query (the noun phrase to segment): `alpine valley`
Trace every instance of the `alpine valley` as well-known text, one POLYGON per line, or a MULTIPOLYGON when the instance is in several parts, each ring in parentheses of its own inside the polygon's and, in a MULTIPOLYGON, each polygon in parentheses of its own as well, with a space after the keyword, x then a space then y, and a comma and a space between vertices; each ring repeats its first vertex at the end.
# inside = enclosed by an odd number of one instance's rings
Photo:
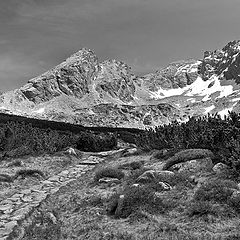
POLYGON ((218 113, 223 116, 230 111, 240 112, 239 104, 240 98, 240 41, 231 41, 222 50, 208 51, 204 52, 203 60, 190 59, 172 63, 167 66, 156 71, 142 76, 135 75, 129 66, 121 61, 111 60, 100 62, 92 50, 82 49, 71 56, 59 65, 37 77, 30 80, 25 85, 18 89, 0 94, 0 111, 7 113, 23 116, 56 121, 61 121, 90 126, 97 126, 143 128, 169 123, 174 120, 185 121, 191 116, 199 116, 218 113))

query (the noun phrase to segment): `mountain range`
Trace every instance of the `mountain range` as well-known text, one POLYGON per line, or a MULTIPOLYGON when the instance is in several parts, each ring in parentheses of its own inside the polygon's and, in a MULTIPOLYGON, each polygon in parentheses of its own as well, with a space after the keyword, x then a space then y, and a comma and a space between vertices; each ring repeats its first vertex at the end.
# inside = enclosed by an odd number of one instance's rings
POLYGON ((127 64, 116 60, 108 60, 100 62, 93 51, 86 49, 82 49, 74 54, 58 65, 41 75, 30 80, 21 88, 0 94, 0 111, 7 113, 24 116, 57 121, 61 121, 90 126, 127 127, 142 128, 169 123, 174 120, 185 121, 191 116, 199 116, 218 113, 223 116, 230 111, 240 112, 239 104, 240 98, 240 40, 230 42, 220 50, 210 51, 205 51, 202 59, 189 59, 172 63, 151 73, 138 77, 127 64))

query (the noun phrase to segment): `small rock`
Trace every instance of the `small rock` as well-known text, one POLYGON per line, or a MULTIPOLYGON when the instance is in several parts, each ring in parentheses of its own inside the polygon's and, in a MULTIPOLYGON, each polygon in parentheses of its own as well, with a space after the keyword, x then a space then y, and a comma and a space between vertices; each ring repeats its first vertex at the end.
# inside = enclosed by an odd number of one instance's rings
POLYGON ((240 200, 240 191, 238 190, 236 190, 232 193, 231 198, 239 198, 240 200))
POLYGON ((50 220, 53 224, 57 224, 57 219, 53 213, 51 212, 47 212, 46 216, 47 216, 49 220, 50 218, 50 220))
POLYGON ((132 186, 137 187, 141 186, 138 184, 133 184, 132 186))
POLYGON ((229 168, 226 164, 219 162, 221 163, 217 163, 217 164, 213 166, 212 170, 216 173, 218 174, 223 173, 229 170, 229 168))
POLYGON ((124 157, 129 156, 134 154, 139 150, 136 148, 129 148, 131 149, 126 149, 126 151, 127 152, 123 153, 123 157, 126 156, 124 157))
POLYGON ((70 155, 72 155, 77 156, 76 152, 71 146, 66 152, 70 155))
POLYGON ((23 202, 31 202, 32 201, 32 197, 30 196, 24 196, 22 199, 23 202))
POLYGON ((16 225, 17 227, 17 221, 11 221, 7 223, 4 225, 6 231, 8 231, 10 233, 13 229, 16 225))
POLYGON ((155 179, 158 179, 164 181, 172 179, 175 176, 174 172, 170 171, 160 171, 148 170, 145 172, 137 178, 137 182, 145 183, 150 182, 155 179))
POLYGON ((110 184, 114 183, 118 184, 122 182, 118 179, 116 178, 110 178, 106 177, 104 178, 99 179, 99 183, 106 183, 110 184))
POLYGON ((7 205, 0 205, 0 211, 2 211, 3 212, 13 208, 13 205, 9 204, 5 204, 7 205))
POLYGON ((143 174, 138 177, 136 181, 141 183, 145 183, 150 182, 155 179, 156 179, 156 172, 153 170, 149 170, 143 173, 143 174))
POLYGON ((20 160, 16 160, 7 164, 7 167, 19 167, 23 166, 23 162, 20 160))
POLYGON ((162 182, 157 183, 159 184, 159 187, 160 185, 163 189, 163 191, 168 191, 172 190, 172 188, 168 183, 162 182))

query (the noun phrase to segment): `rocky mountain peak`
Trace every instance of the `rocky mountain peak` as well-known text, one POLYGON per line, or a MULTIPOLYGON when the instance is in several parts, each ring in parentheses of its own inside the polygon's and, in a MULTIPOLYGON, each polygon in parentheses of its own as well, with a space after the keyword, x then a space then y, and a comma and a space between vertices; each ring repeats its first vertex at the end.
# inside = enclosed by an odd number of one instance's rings
POLYGON ((236 40, 230 42, 224 47, 220 50, 210 51, 205 51, 203 61, 199 68, 199 74, 202 76, 203 80, 207 80, 213 76, 214 75, 216 75, 227 80, 231 80, 233 79, 238 83, 240 82, 240 78, 239 74, 240 74, 240 40, 236 40))
POLYGON ((25 97, 32 102, 37 103, 48 101, 55 97, 59 96, 63 94, 76 97, 81 98, 89 92, 89 87, 90 83, 94 80, 99 69, 99 65, 98 60, 95 54, 90 50, 82 49, 68 58, 63 62, 57 66, 41 75, 28 81, 28 83, 19 89, 25 97))
POLYGON ((180 88, 184 87, 187 85, 189 85, 195 81, 198 75, 197 70, 198 72, 198 67, 200 63, 200 61, 191 59, 190 60, 174 62, 165 67, 158 70, 154 73, 152 73, 148 74, 143 77, 145 83, 151 91, 155 91, 159 90, 159 88, 165 89, 180 88))

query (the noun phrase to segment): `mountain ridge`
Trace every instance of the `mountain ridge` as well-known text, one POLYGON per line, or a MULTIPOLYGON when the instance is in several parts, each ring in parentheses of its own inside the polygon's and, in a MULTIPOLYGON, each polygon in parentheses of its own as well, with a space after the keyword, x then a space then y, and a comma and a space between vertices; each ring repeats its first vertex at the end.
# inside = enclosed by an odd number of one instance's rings
POLYGON ((92 126, 105 126, 136 127, 143 128, 147 126, 155 126, 169 123, 173 120, 185 121, 188 116, 199 116, 209 113, 219 112, 222 116, 229 110, 238 111, 240 96, 240 90, 238 85, 240 81, 240 41, 231 41, 222 50, 205 51, 202 60, 189 59, 171 63, 165 67, 141 76, 137 76, 126 63, 116 60, 107 60, 100 62, 94 52, 88 49, 84 48, 73 54, 63 62, 46 72, 28 81, 25 85, 18 89, 4 93, 0 97, 0 111, 14 114, 38 118, 76 123, 92 126))

